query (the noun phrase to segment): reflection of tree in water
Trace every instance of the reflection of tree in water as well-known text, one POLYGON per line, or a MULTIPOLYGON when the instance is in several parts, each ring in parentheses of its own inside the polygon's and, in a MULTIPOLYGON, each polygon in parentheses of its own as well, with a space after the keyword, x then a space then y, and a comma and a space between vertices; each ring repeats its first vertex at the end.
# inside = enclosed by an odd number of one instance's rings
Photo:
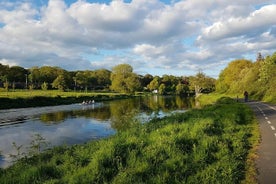
POLYGON ((127 100, 117 101, 110 102, 111 120, 111 127, 117 130, 124 130, 128 128, 133 125, 134 121, 135 123, 134 117, 139 113, 138 109, 140 109, 140 103, 138 103, 139 101, 132 99, 131 100, 127 100))
POLYGON ((168 112, 172 110, 183 109, 190 108, 194 106, 194 99, 192 98, 186 98, 179 96, 162 96, 157 95, 153 96, 143 99, 143 108, 148 110, 144 112, 148 112, 148 114, 152 113, 152 111, 157 112, 158 112, 161 110, 164 112, 168 112), (148 108, 145 108, 146 107, 148 108))
POLYGON ((94 108, 96 109, 88 108, 83 110, 67 111, 63 111, 52 113, 43 114, 40 116, 40 120, 45 123, 50 124, 56 124, 60 123, 69 118, 81 117, 88 118, 92 118, 103 121, 110 119, 111 114, 110 112, 110 108, 108 107, 102 107, 100 108, 94 108))
POLYGON ((40 120, 45 123, 50 124, 57 124, 63 122, 70 114, 70 112, 57 112, 53 113, 43 114, 40 116, 40 120))
POLYGON ((69 118, 82 118, 80 117, 89 118, 93 118, 98 120, 103 121, 111 120, 112 127, 118 130, 124 129, 134 122, 133 117, 139 113, 144 113, 148 115, 153 115, 151 114, 156 112, 157 116, 160 111, 164 112, 168 112, 174 110, 186 109, 194 106, 194 98, 185 98, 178 96, 162 96, 156 95, 154 96, 142 97, 111 101, 110 100, 109 105, 103 106, 96 108, 91 108, 91 106, 84 107, 82 110, 78 110, 52 113, 44 114, 40 115, 40 120, 45 123, 50 124, 55 124, 60 123, 69 118))
POLYGON ((178 96, 176 96, 175 103, 176 101, 176 105, 178 108, 185 109, 194 107, 194 98, 185 98, 178 96))
POLYGON ((89 108, 91 109, 87 109, 80 111, 74 111, 73 113, 75 117, 79 117, 92 118, 103 121, 105 121, 109 119, 110 119, 111 115, 110 108, 107 106, 103 106, 105 107, 101 107, 93 109, 89 108))

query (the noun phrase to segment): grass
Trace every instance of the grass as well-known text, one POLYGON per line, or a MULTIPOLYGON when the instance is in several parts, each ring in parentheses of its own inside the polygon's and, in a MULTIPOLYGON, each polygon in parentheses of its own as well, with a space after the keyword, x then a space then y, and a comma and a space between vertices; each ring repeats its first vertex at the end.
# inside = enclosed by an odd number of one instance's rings
POLYGON ((90 93, 82 92, 64 92, 56 90, 49 90, 45 91, 41 90, 21 90, 11 91, 7 92, 2 90, 0 93, 0 109, 18 108, 31 107, 43 106, 60 105, 65 104, 80 103, 85 100, 90 100, 103 101, 113 99, 129 98, 130 96, 125 94, 106 92, 88 92, 90 93))
POLYGON ((234 99, 238 98, 242 98, 244 97, 240 94, 228 94, 214 93, 210 93, 208 94, 204 94, 200 95, 197 99, 202 107, 203 106, 210 104, 213 104, 219 99, 223 97, 228 97, 234 99))
POLYGON ((245 183, 249 181, 254 183, 255 171, 250 170, 252 167, 248 161, 253 148, 258 139, 257 123, 254 118, 253 113, 247 106, 236 102, 228 98, 221 98, 218 102, 212 105, 205 106, 204 108, 191 110, 185 113, 175 115, 161 119, 155 119, 148 123, 144 124, 137 124, 125 131, 118 132, 117 134, 109 138, 92 142, 82 145, 77 145, 70 147, 57 147, 30 158, 24 158, 11 167, 4 170, 0 170, 0 180, 3 184, 16 183, 245 183))

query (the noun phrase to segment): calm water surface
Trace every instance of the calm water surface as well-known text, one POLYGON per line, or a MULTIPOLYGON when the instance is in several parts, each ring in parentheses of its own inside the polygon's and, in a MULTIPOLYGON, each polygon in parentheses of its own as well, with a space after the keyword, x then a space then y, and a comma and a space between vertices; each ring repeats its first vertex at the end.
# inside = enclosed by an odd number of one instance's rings
POLYGON ((106 137, 114 134, 119 130, 127 129, 131 126, 131 122, 137 121, 144 123, 155 117, 162 117, 177 112, 183 112, 194 105, 193 99, 174 97, 151 96, 145 97, 105 102, 96 102, 95 104, 85 105, 78 104, 49 107, 29 108, 5 110, 0 110, 0 167, 4 168, 12 164, 12 159, 11 155, 18 155, 18 149, 15 147, 20 147, 20 153, 28 153, 31 148, 31 142, 39 138, 44 138, 47 145, 44 149, 54 146, 63 145, 68 145, 84 143, 91 140, 106 137))

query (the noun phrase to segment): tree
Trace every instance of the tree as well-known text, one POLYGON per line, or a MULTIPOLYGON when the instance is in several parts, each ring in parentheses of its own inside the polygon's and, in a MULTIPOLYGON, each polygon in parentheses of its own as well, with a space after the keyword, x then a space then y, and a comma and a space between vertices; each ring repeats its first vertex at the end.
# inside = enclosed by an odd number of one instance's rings
POLYGON ((11 67, 10 68, 8 74, 8 80, 14 82, 25 82, 25 77, 26 79, 25 75, 27 74, 27 70, 21 67, 17 66, 13 66, 11 67))
POLYGON ((240 60, 235 60, 229 63, 227 67, 220 73, 219 78, 216 83, 216 90, 220 92, 234 92, 234 93, 244 91, 240 88, 241 84, 239 82, 244 78, 247 72, 245 71, 247 70, 253 66, 253 64, 251 61, 243 59, 238 59, 240 60))
POLYGON ((130 65, 126 64, 121 64, 114 67, 113 67, 111 75, 111 84, 110 89, 118 92, 129 93, 133 93, 138 89, 139 89, 141 85, 140 82, 139 78, 137 74, 133 73, 133 69, 130 65))
POLYGON ((159 87, 158 89, 158 93, 162 95, 166 94, 166 86, 163 82, 159 87))
POLYGON ((187 85, 186 84, 178 83, 178 85, 176 87, 176 94, 178 95, 182 95, 187 93, 189 89, 187 85))
POLYGON ((0 82, 5 83, 3 82, 7 82, 5 81, 9 78, 7 78, 8 76, 9 66, 7 65, 2 65, 0 62, 0 82))
POLYGON ((109 70, 103 69, 98 70, 94 71, 94 76, 96 80, 96 85, 99 87, 97 88, 103 89, 109 87, 111 83, 110 76, 111 76, 111 72, 109 70))
POLYGON ((156 77, 154 77, 152 81, 151 81, 147 87, 149 90, 154 91, 152 90, 157 90, 159 86, 160 81, 159 83, 160 79, 157 75, 156 77))
POLYGON ((54 88, 56 88, 60 90, 60 91, 64 91, 65 90, 67 86, 66 87, 66 82, 64 76, 65 75, 60 75, 53 81, 52 86, 54 88))
POLYGON ((48 85, 45 81, 41 86, 41 89, 45 91, 48 89, 48 85))
POLYGON ((201 93, 202 93, 203 90, 212 91, 214 90, 215 86, 215 79, 211 78, 207 76, 202 72, 199 72, 195 75, 197 76, 190 77, 190 84, 192 88, 193 86, 196 96, 197 96, 201 93))
POLYGON ((76 80, 77 84, 78 84, 83 87, 84 87, 86 92, 87 92, 88 86, 89 86, 89 82, 91 77, 91 71, 85 70, 87 71, 81 71, 76 73, 76 80))
POLYGON ((145 74, 147 75, 141 77, 141 83, 142 87, 147 87, 153 79, 153 76, 149 74, 145 74))

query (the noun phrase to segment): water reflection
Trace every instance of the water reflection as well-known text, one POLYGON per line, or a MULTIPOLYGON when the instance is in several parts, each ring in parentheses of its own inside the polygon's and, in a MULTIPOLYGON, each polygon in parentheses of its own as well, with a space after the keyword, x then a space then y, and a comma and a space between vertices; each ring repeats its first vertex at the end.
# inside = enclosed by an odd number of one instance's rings
POLYGON ((119 130, 123 130, 129 127, 132 123, 133 118, 140 114, 145 114, 151 117, 153 113, 157 115, 161 112, 166 113, 177 110, 182 110, 190 108, 194 105, 194 100, 191 98, 182 98, 179 96, 159 96, 154 96, 144 97, 140 97, 129 99, 119 100, 107 102, 105 104, 95 108, 94 105, 95 104, 83 106, 82 109, 75 110, 69 111, 63 111, 41 114, 39 118, 41 122, 48 124, 56 124, 64 122, 67 119, 71 119, 78 118, 82 117, 90 119, 92 118, 101 121, 110 121, 113 129, 119 130))
POLYGON ((32 141, 32 135, 37 134, 41 135, 51 146, 55 146, 65 144, 76 144, 103 137, 109 136, 119 131, 123 131, 131 126, 138 121, 143 123, 153 117, 159 117, 177 111, 183 111, 194 106, 194 100, 175 96, 168 97, 156 96, 150 96, 148 97, 143 97, 112 101, 108 102, 82 106, 78 104, 67 106, 48 107, 36 109, 38 108, 33 108, 4 111, 0 111, 0 156, 0 167, 5 167, 11 164, 11 159, 8 155, 17 154, 12 145, 15 143, 19 146, 23 145, 23 151, 28 150, 32 141))

